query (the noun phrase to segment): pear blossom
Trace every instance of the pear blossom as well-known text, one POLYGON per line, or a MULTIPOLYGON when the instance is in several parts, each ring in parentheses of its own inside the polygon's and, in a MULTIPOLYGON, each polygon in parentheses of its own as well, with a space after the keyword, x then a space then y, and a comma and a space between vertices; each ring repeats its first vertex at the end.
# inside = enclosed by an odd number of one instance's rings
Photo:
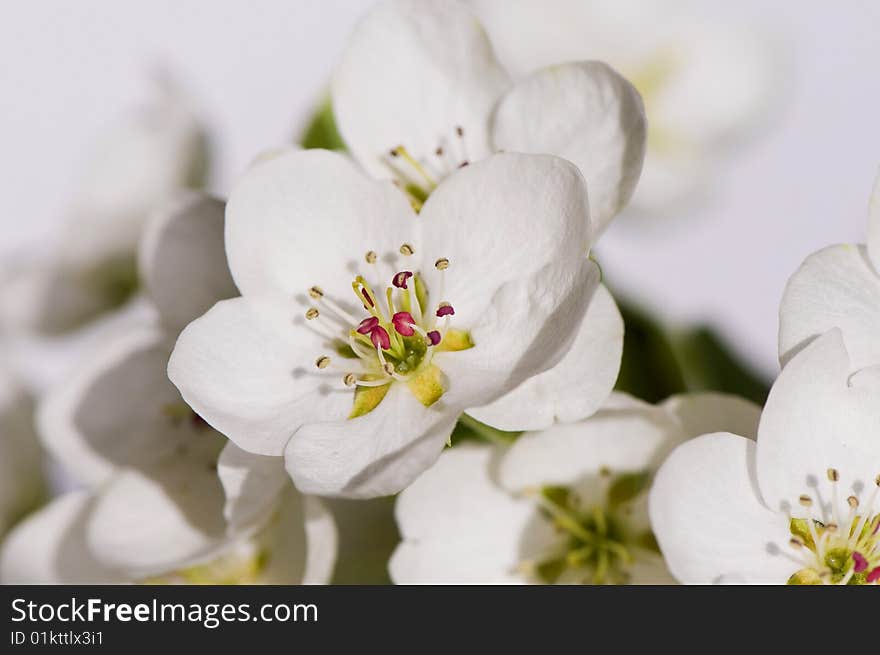
POLYGON ((148 216, 173 194, 184 187, 201 187, 206 176, 207 146, 204 130, 181 92, 168 77, 156 77, 154 96, 106 132, 84 172, 59 241, 46 251, 20 258, 0 290, 0 306, 3 322, 8 328, 51 335, 70 331, 129 300, 138 286, 136 257, 137 245, 148 216))
POLYGON ((642 101, 631 84, 605 64, 575 57, 515 83, 496 57, 491 42, 473 12, 459 0, 384 0, 367 13, 352 33, 335 71, 332 83, 333 108, 340 133, 353 157, 372 175, 393 179, 418 208, 442 179, 458 168, 502 150, 558 155, 577 164, 589 185, 592 228, 598 235, 629 199, 638 181, 644 155, 646 132, 642 101))
POLYGON ((219 303, 181 332, 167 370, 188 406, 242 449, 258 455, 284 456, 287 469, 300 492, 331 496, 372 497, 397 493, 437 459, 461 413, 469 407, 488 404, 559 362, 571 346, 598 283, 598 267, 586 256, 590 243, 588 198, 583 178, 572 164, 549 155, 497 154, 457 171, 435 189, 417 213, 392 183, 368 178, 343 156, 319 149, 275 155, 252 166, 234 187, 226 208, 226 250, 232 276, 242 296, 219 303))
POLYGON ((776 103, 782 67, 771 38, 758 25, 730 16, 713 15, 703 3, 686 0, 467 0, 488 31, 499 60, 519 79, 563 62, 594 59, 607 62, 631 81, 643 97, 650 126, 644 170, 630 206, 638 212, 658 216, 698 196, 711 186, 721 160, 743 136, 759 127, 776 103))
MULTIPOLYGON (((167 514, 167 500, 160 498, 170 490, 160 485, 138 484, 148 480, 130 471, 121 471, 120 475, 130 484, 118 486, 113 497, 95 491, 77 490, 60 496, 19 525, 0 548, 0 583, 13 584, 320 584, 329 582, 334 562, 336 533, 331 515, 316 498, 301 495, 289 484, 266 521, 251 532, 231 532, 224 538, 218 537, 212 548, 192 557, 175 559, 176 543, 187 534, 187 525, 176 521, 181 517, 167 514), (148 537, 142 548, 140 560, 130 552, 110 563, 95 542, 94 523, 101 504, 108 501, 133 507, 145 502, 151 511, 138 511, 136 520, 126 518, 123 512, 115 514, 117 531, 134 531, 136 536, 148 537), (148 548, 159 549, 165 556, 160 559, 146 554, 148 548)), ((199 503, 185 507, 188 512, 208 511, 219 536, 223 534, 222 515, 199 503)), ((170 492, 178 502, 186 480, 180 479, 170 492)), ((137 541, 122 538, 116 547, 137 547, 137 541)))
POLYGON ((838 328, 821 335, 790 360, 776 380, 760 418, 756 442, 747 435, 725 432, 706 434, 679 446, 659 469, 650 496, 650 517, 657 540, 673 575, 682 583, 839 584, 876 584, 880 578, 880 398, 880 367, 856 370, 838 328))
MULTIPOLYGON (((594 241, 629 199, 638 180, 644 154, 646 128, 641 100, 632 85, 605 64, 594 61, 577 61, 548 68, 515 83, 494 56, 491 43, 474 15, 465 5, 454 0, 394 0, 378 3, 354 30, 333 76, 332 99, 338 128, 352 156, 370 175, 394 181, 418 210, 442 180, 460 168, 501 150, 554 154, 576 163, 587 180, 590 200, 590 219, 594 241)), ((470 415, 499 429, 516 431, 549 427, 555 420, 574 421, 592 414, 612 390, 619 369, 623 339, 623 323, 613 299, 603 286, 588 305, 579 336, 559 366, 528 381, 486 407, 472 409, 470 415)))
POLYGON ((781 361, 785 363, 817 336, 834 327, 842 330, 854 369, 880 364, 880 175, 878 175, 869 204, 867 242, 863 244, 847 244, 830 246, 809 256, 788 282, 780 308, 779 352, 781 361))
POLYGON ((44 497, 45 489, 42 467, 42 455, 33 427, 33 402, 17 381, 4 367, 0 366, 0 540, 17 521, 40 504, 44 497))
POLYGON ((37 426, 45 447, 76 481, 94 490, 78 509, 47 510, 49 527, 87 515, 84 530, 91 555, 103 565, 118 570, 153 572, 212 554, 227 537, 223 518, 224 494, 216 473, 217 459, 226 441, 187 407, 165 373, 174 340, 183 325, 219 300, 237 295, 223 256, 223 202, 193 191, 171 200, 152 217, 139 248, 139 275, 158 317, 109 342, 70 378, 48 392, 38 408, 37 426))
POLYGON ((392 578, 396 583, 511 584, 523 583, 660 584, 673 581, 656 547, 647 513, 647 495, 654 471, 669 451, 685 440, 707 429, 736 429, 747 433, 755 431, 760 410, 748 401, 720 394, 708 393, 672 397, 658 407, 615 393, 596 414, 585 420, 524 434, 508 448, 464 443, 455 447, 398 496, 396 514, 403 540, 389 563, 392 578))

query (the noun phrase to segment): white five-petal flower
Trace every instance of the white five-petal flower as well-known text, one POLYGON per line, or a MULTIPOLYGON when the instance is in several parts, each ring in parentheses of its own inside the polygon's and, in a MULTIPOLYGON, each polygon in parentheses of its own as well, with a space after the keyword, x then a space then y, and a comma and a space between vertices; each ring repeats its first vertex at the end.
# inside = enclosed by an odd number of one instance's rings
POLYGON ((877 584, 880 572, 880 367, 855 370, 838 328, 816 339, 786 365, 773 387, 760 419, 757 441, 731 433, 707 434, 679 446, 659 470, 650 497, 650 516, 657 540, 673 575, 682 583, 705 584, 716 582, 776 584, 877 584))
MULTIPOLYGON (((712 15, 700 3, 689 0, 467 0, 487 28, 500 61, 519 78, 560 63, 595 59, 610 63, 635 85, 644 100, 650 126, 644 170, 631 204, 635 210, 660 216, 674 206, 699 195, 712 186, 715 161, 763 121, 777 100, 781 67, 770 40, 757 25, 712 15)), ((535 122, 544 121, 544 105, 535 114, 535 122)))
POLYGON ((443 454, 437 464, 398 496, 396 513, 403 540, 389 563, 392 579, 398 583, 607 583, 665 584, 672 581, 654 542, 647 514, 647 494, 654 471, 667 453, 684 440, 710 429, 734 429, 754 434, 760 410, 748 401, 718 394, 698 394, 673 397, 661 405, 653 406, 616 393, 595 415, 583 421, 523 435, 509 448, 464 443, 443 454))
POLYGON ((788 282, 780 308, 779 352, 781 361, 785 363, 819 335, 834 327, 841 328, 854 369, 880 364, 880 175, 878 175, 869 204, 867 244, 847 244, 830 246, 811 255, 788 282))
POLYGON ((255 164, 233 189, 226 211, 226 249, 232 275, 243 297, 222 302, 182 331, 169 364, 169 376, 196 412, 243 449, 256 454, 285 456, 288 471, 302 492, 355 497, 385 496, 400 490, 437 459, 463 409, 489 403, 555 365, 570 348, 598 282, 598 268, 586 256, 590 243, 588 199, 583 178, 572 164, 552 156, 498 154, 456 172, 434 190, 417 215, 403 195, 389 182, 370 179, 339 154, 313 150, 278 155, 255 164))
MULTIPOLYGON (((359 23, 344 51, 332 81, 333 106, 340 132, 356 161, 373 176, 393 180, 419 209, 445 176, 496 151, 554 154, 576 163, 588 183, 593 241, 628 201, 639 178, 645 150, 646 127, 641 100, 632 85, 605 64, 594 61, 575 61, 541 70, 514 83, 496 59, 488 38, 470 9, 456 0, 392 0, 380 3, 359 23)), ((613 299, 603 287, 588 307, 579 336, 560 365, 484 407, 469 412, 477 419, 503 430, 542 429, 558 421, 576 421, 593 413, 610 393, 617 376, 622 351, 623 323, 613 299)))
POLYGON ((638 180, 644 158, 646 131, 642 101, 633 86, 605 64, 576 57, 540 71, 515 83, 497 60, 487 35, 471 10, 458 0, 385 0, 372 9, 354 30, 334 74, 332 89, 333 107, 341 136, 357 161, 374 176, 394 179, 418 206, 444 177, 459 167, 480 160, 492 152, 509 151, 551 154, 570 160, 580 168, 589 187, 592 227, 597 237, 629 199, 638 180))

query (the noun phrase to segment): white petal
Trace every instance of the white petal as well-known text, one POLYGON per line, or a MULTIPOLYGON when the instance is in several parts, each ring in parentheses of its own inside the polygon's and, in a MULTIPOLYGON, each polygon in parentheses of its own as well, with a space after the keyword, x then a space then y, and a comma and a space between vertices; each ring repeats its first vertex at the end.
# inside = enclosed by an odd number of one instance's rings
POLYGON ((45 398, 38 411, 38 426, 45 445, 59 461, 83 483, 98 484, 107 478, 117 467, 142 465, 164 455, 191 436, 191 423, 185 420, 177 422, 168 415, 167 409, 181 404, 180 395, 168 381, 165 372, 171 345, 162 330, 157 328, 142 328, 112 342, 97 355, 78 369, 72 379, 55 387, 45 398))
POLYGON ((224 495, 216 471, 217 457, 223 442, 219 435, 207 429, 197 442, 146 467, 121 471, 102 488, 96 499, 88 524, 88 542, 97 559, 108 566, 125 570, 137 578, 166 572, 214 551, 226 537, 226 526, 223 517, 224 495))
POLYGON ((178 331, 191 321, 205 313, 217 301, 239 295, 227 267, 224 246, 224 202, 204 194, 189 192, 178 195, 153 216, 146 226, 139 253, 139 261, 141 277, 150 297, 159 309, 163 322, 172 330, 178 331))
MULTIPOLYGON (((306 566, 302 579, 302 584, 329 584, 333 574, 337 557, 338 535, 333 516, 324 503, 320 499, 310 496, 305 496, 305 524, 307 547, 307 555, 306 566)), ((291 488, 288 493, 296 491, 291 488)))
POLYGON ((867 248, 875 271, 880 271, 880 173, 878 173, 869 203, 869 210, 867 248))
POLYGON ((586 179, 589 192, 591 217, 595 236, 599 235, 630 199, 638 181, 644 159, 646 144, 646 125, 643 105, 639 94, 631 84, 605 63, 592 61, 557 65, 540 71, 517 83, 499 103, 494 116, 492 135, 495 149, 509 151, 554 154, 569 160, 578 166, 586 179))
POLYGON ((769 511, 760 501, 754 473, 755 442, 729 433, 716 433, 685 442, 672 453, 657 473, 650 495, 650 517, 654 532, 672 574, 681 582, 687 584, 708 584, 716 582, 723 576, 733 576, 745 583, 783 584, 798 567, 782 549, 788 547, 789 532, 787 515, 769 511))
POLYGON ((863 246, 838 245, 826 248, 808 257, 787 284, 780 310, 779 352, 781 361, 785 364, 798 352, 819 335, 835 327, 842 329, 854 369, 880 363, 880 340, 877 336, 880 331, 880 276, 871 265, 867 251, 863 246))
POLYGON ((527 501, 515 499, 493 483, 490 474, 496 450, 484 445, 464 444, 444 453, 436 464, 399 495, 396 506, 396 516, 403 540, 394 553, 389 565, 392 580, 398 584, 499 584, 522 583, 524 579, 517 573, 517 564, 531 554, 522 552, 525 530, 535 515, 534 507, 527 501))
POLYGON ((223 449, 218 461, 218 475, 222 485, 226 499, 224 515, 229 525, 229 532, 237 533, 251 526, 260 524, 276 508, 282 492, 290 483, 284 468, 284 463, 282 457, 259 455, 242 450, 230 441, 223 449))
POLYGON ((285 451, 286 468, 302 493, 355 498, 369 498, 397 493, 411 483, 419 474, 432 465, 443 449, 460 412, 443 406, 442 399, 430 407, 423 406, 405 386, 394 383, 378 406, 367 414, 356 418, 309 424, 302 427, 291 438, 285 451))
POLYGON ((321 355, 333 351, 333 344, 311 330, 303 316, 273 300, 243 297, 220 302, 181 333, 168 364, 168 375, 186 401, 200 416, 243 449, 258 454, 280 456, 292 433, 305 422, 345 417, 351 408, 351 390, 339 391, 331 386, 344 389, 340 377, 319 376, 314 361, 321 355))
POLYGON ((551 369, 527 380, 514 390, 489 405, 467 411, 475 418, 499 429, 512 431, 546 429, 556 421, 567 423, 583 419, 594 413, 609 395, 615 384, 620 366, 623 344, 623 321, 615 302, 605 286, 600 285, 593 296, 574 342, 568 352, 558 364, 551 369))
POLYGON ((59 497, 22 523, 7 537, 0 552, 0 580, 4 584, 105 584, 123 582, 122 576, 104 567, 95 559, 88 549, 85 532, 85 520, 93 501, 87 491, 75 491, 59 497))
MULTIPOLYGON (((341 135, 352 153, 371 174, 387 178, 393 173, 387 164, 389 150, 402 145, 430 171, 453 168, 465 160, 476 161, 490 153, 488 128, 489 116, 496 101, 509 85, 507 75, 496 62, 489 40, 473 14, 460 3, 447 1, 427 3, 410 0, 382 2, 363 19, 352 34, 334 75, 332 90, 334 111, 341 135), (445 151, 442 158, 434 154, 439 146, 445 151), (456 135, 457 127, 463 128, 463 139, 456 135)), ((415 181, 421 181, 413 170, 403 167, 415 181)))
MULTIPOLYGON (((144 326, 157 324, 158 318, 155 308, 142 296, 138 295, 118 310, 109 312, 77 330, 60 335, 44 335, 27 330, 11 329, 3 338, 11 349, 8 353, 10 358, 10 365, 14 367, 27 387, 39 394, 47 392, 56 385, 68 381, 76 372, 77 368, 81 367, 109 344, 127 333, 137 331, 144 326)), ((0 312, 4 300, 0 298, 0 312)))
MULTIPOLYGON (((71 225, 71 232, 84 232, 100 237, 92 247, 114 243, 122 245, 127 242, 132 250, 144 222, 149 214, 171 194, 183 187, 200 184, 204 179, 206 161, 205 136, 202 129, 179 89, 173 87, 170 80, 156 80, 160 83, 155 98, 121 121, 101 142, 81 185, 82 192, 75 203, 75 216, 78 222, 71 225)), ((91 260, 93 254, 75 253, 91 260)))
POLYGON ((544 431, 525 434, 514 443, 501 459, 499 467, 499 480, 504 487, 511 491, 548 485, 590 484, 590 479, 598 485, 600 469, 607 467, 613 472, 638 472, 654 470, 662 458, 683 439, 678 423, 661 408, 646 405, 623 408, 600 409, 594 416, 577 423, 558 425, 544 431))
MULTIPOLYGON (((875 370, 855 375, 839 330, 834 329, 818 338, 788 363, 771 389, 759 426, 757 457, 757 475, 764 501, 771 509, 784 509, 790 506, 794 515, 804 512, 797 502, 800 494, 808 494, 825 506, 832 503, 831 483, 827 480, 827 469, 835 468, 839 470, 838 508, 845 516, 850 511, 844 499, 851 494, 864 497, 874 488, 874 481, 880 472, 880 377, 875 370)), ((826 522, 833 516, 825 515, 826 522)))
POLYGON ((431 265, 439 258, 449 258, 450 266, 445 272, 445 297, 456 309, 456 325, 476 322, 485 310, 502 283, 533 276, 548 265, 569 263, 584 256, 590 244, 587 220, 589 209, 586 186, 581 174, 570 162, 551 156, 506 153, 496 155, 464 168, 446 180, 428 199, 420 214, 425 268, 422 272, 429 291, 438 294, 440 273, 431 265))
POLYGON ((383 262, 396 262, 400 259, 399 248, 404 243, 412 244, 417 226, 414 213, 402 193, 389 183, 372 180, 359 171, 345 156, 322 150, 305 150, 285 153, 253 165, 233 187, 226 208, 226 244, 229 266, 236 284, 243 295, 276 295, 284 301, 296 300, 304 310, 309 301, 306 291, 315 284, 347 307, 353 307, 351 284, 358 270, 365 270, 364 255, 369 250, 375 251, 383 262))
POLYGON ((44 500, 45 484, 42 468, 42 455, 33 426, 33 402, 19 385, 0 366, 0 541, 16 521, 35 508, 44 500))
POLYGON ((453 327, 469 330, 475 346, 465 351, 439 354, 438 363, 451 380, 446 402, 463 402, 462 407, 483 405, 518 386, 522 381, 555 365, 570 348, 599 278, 598 268, 584 256, 590 239, 584 218, 589 212, 583 177, 572 164, 552 156, 499 154, 469 166, 449 178, 430 196, 420 215, 425 263, 447 257, 450 267, 442 273, 432 267, 421 270, 433 303, 444 299, 455 308, 453 327))
MULTIPOLYGON (((656 125, 685 137, 688 142, 710 147, 722 145, 754 127, 773 106, 782 73, 780 63, 767 36, 754 26, 734 21, 714 20, 701 16, 686 16, 671 25, 654 52, 654 60, 667 60, 669 69, 659 88, 646 96, 650 120, 656 125)), ((642 69, 650 70, 650 63, 642 61, 642 69)), ((631 75, 638 76, 638 71, 631 71, 631 75)))
POLYGON ((688 438, 721 431, 734 433, 752 439, 756 438, 761 412, 761 407, 750 401, 733 395, 713 392, 699 392, 673 396, 662 403, 662 407, 673 414, 678 420, 684 434, 688 438))
POLYGON ((267 567, 263 572, 262 581, 269 584, 329 584, 336 559, 337 539, 336 528, 331 514, 317 498, 300 495, 289 483, 279 499, 278 510, 263 538, 269 555, 267 567))
POLYGON ((464 409, 472 405, 482 406, 511 391, 531 377, 545 372, 560 362, 572 346, 600 277, 598 267, 590 260, 583 258, 573 266, 569 263, 550 265, 529 279, 513 281, 503 285, 494 296, 490 305, 469 330, 474 346, 463 351, 438 353, 434 360, 449 378, 449 388, 444 397, 446 402, 464 409))

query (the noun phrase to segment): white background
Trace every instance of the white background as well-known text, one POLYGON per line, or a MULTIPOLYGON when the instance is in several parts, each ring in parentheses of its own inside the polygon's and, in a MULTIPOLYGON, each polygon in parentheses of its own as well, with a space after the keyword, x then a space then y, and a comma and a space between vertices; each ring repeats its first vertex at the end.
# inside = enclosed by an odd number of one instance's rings
MULTIPOLYGON (((196 99, 214 134, 218 164, 213 187, 221 193, 258 151, 292 138, 323 91, 335 58, 357 16, 370 4, 367 0, 208 1, 34 0, 15 2, 3 0, 0 21, 0 168, 1 254, 53 233, 77 184, 77 172, 101 128, 143 96, 149 71, 159 65, 174 71, 196 99)), ((783 89, 784 109, 762 135, 744 146, 720 173, 719 192, 710 206, 647 229, 636 223, 614 225, 600 249, 605 272, 616 284, 664 313, 671 321, 708 320, 720 327, 752 361, 771 373, 775 368, 778 302, 786 279, 808 253, 830 243, 863 240, 867 198, 880 158, 880 3, 870 1, 837 3, 810 1, 763 2, 752 0, 737 3, 736 10, 761 19, 776 32, 789 66, 783 89)))

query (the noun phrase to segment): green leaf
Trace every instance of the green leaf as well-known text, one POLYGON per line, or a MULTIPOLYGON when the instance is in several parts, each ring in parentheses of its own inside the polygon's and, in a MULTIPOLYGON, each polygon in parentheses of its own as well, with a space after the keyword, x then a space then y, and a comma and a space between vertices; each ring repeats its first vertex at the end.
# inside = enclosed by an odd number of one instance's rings
POLYGON ((337 129, 330 99, 328 98, 318 107, 298 141, 305 148, 321 148, 331 150, 345 150, 346 146, 337 129))
POLYGON ((672 342, 688 391, 716 391, 734 394, 763 405, 769 392, 769 382, 738 355, 732 346, 724 341, 714 330, 706 326, 698 326, 685 331, 672 342))
POLYGON ((669 339, 660 324, 648 314, 627 301, 615 295, 625 324, 623 355, 618 380, 615 388, 652 403, 660 402, 669 396, 686 391, 684 380, 669 339))
POLYGON ((481 422, 466 414, 462 414, 450 437, 450 443, 453 444, 463 440, 505 444, 511 444, 522 432, 509 432, 496 429, 481 422))

